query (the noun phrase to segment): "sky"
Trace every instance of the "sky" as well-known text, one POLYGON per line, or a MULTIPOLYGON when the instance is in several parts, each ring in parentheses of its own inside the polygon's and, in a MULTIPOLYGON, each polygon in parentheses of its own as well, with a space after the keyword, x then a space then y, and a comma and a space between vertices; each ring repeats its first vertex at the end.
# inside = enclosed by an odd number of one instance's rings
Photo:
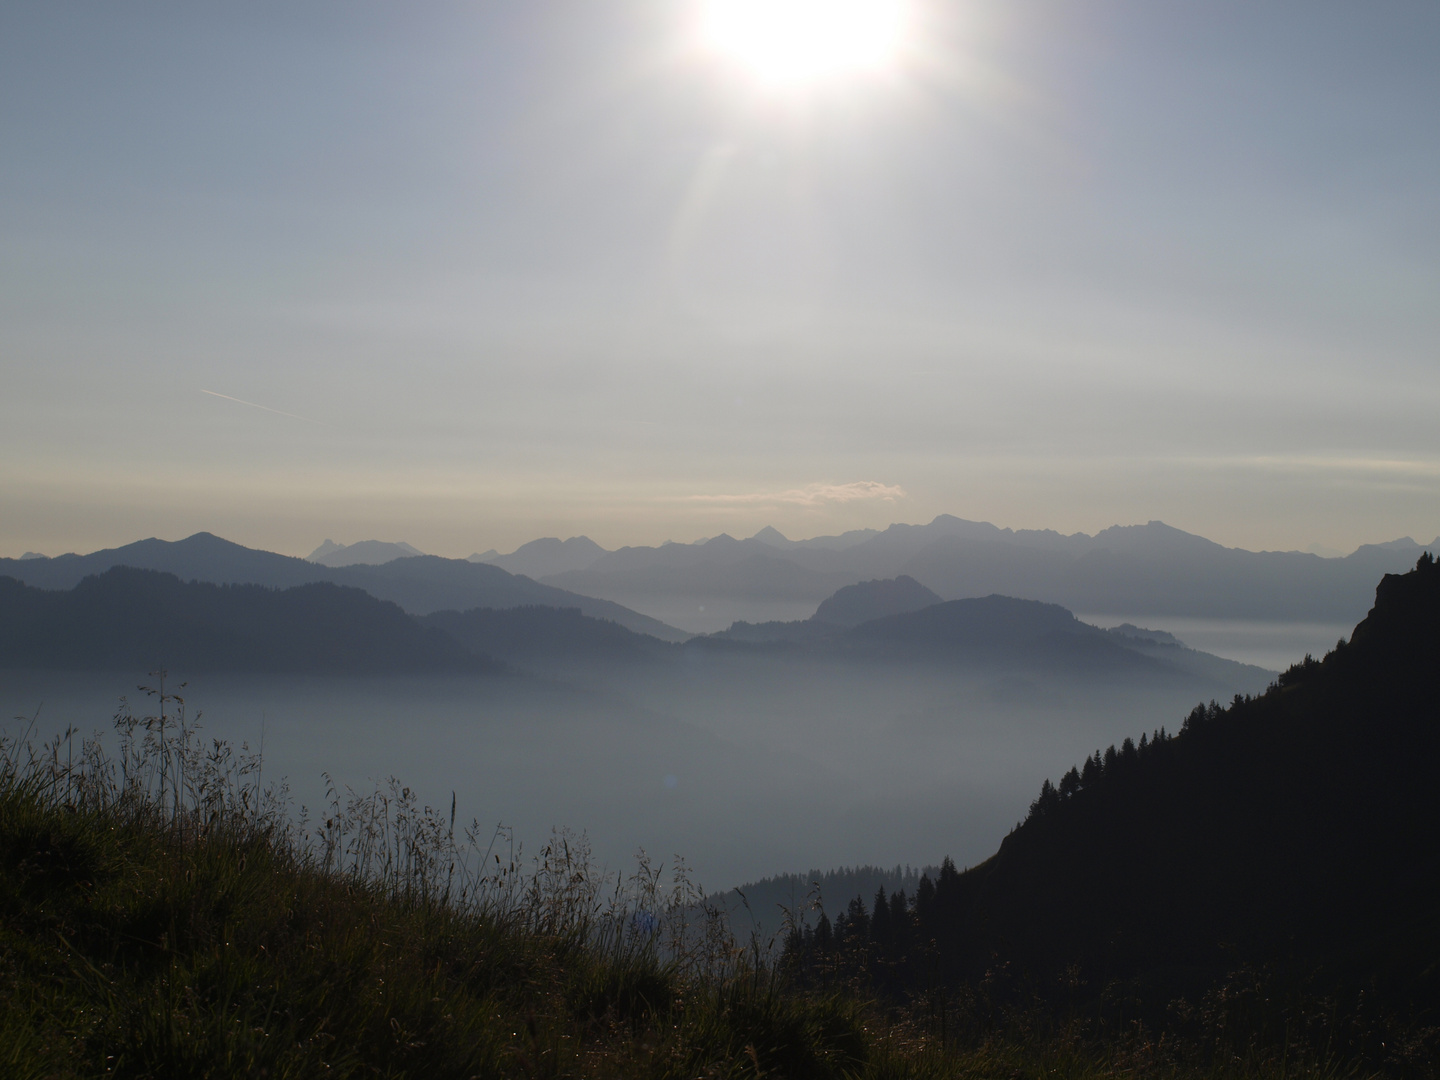
POLYGON ((892 53, 812 79, 775 78, 716 45, 702 0, 473 0, 463 3, 36 3, 0 4, 0 553, 80 551, 203 530, 289 554, 374 537, 452 556, 584 532, 609 548, 776 527, 795 538, 953 514, 1006 526, 1087 531, 1156 519, 1237 547, 1351 549, 1358 544, 1440 532, 1440 6, 1431 3, 910 0, 892 53))

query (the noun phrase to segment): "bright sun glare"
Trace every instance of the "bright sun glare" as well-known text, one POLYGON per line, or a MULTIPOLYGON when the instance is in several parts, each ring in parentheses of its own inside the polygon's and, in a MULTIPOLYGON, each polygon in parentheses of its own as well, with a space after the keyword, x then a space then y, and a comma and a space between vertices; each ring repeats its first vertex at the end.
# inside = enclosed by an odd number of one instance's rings
POLYGON ((848 73, 882 70, 893 62, 901 42, 905 19, 905 0, 707 0, 704 10, 704 33, 709 47, 739 63, 765 83, 780 86, 803 86, 848 73))

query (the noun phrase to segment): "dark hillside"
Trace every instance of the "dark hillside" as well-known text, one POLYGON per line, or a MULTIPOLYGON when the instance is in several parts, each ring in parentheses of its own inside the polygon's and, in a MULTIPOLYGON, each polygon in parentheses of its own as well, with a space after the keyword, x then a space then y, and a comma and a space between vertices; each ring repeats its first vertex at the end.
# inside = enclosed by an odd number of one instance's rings
POLYGON ((420 624, 440 630, 473 651, 508 662, 543 665, 550 661, 583 662, 587 661, 640 662, 670 655, 676 646, 645 635, 637 634, 613 622, 592 618, 573 608, 528 606, 504 609, 477 609, 464 612, 444 611, 419 617, 420 624))
POLYGON ((9 578, 0 578, 0 667, 144 671, 163 666, 189 671, 257 671, 327 673, 381 673, 497 670, 495 662, 479 658, 439 630, 422 627, 394 604, 378 600, 357 589, 319 582, 276 591, 258 585, 220 585, 180 581, 174 575, 119 566, 83 580, 71 591, 49 591, 29 587, 9 578))
MULTIPOLYGON (((955 983, 977 979, 999 962, 1042 982, 1070 970, 1097 988, 1117 979, 1153 989, 1163 1000, 1209 986, 1242 964, 1266 965, 1413 1005, 1440 1004, 1440 817, 1434 793, 1440 758, 1440 567, 1426 555, 1411 573, 1383 578, 1372 610, 1345 646, 1291 668, 1261 697, 1194 709, 1178 735, 1155 734, 1096 755, 1053 785, 1047 781, 1026 820, 987 862, 961 875, 948 868, 937 882, 925 882, 909 913, 920 939, 935 941, 932 971, 955 983)), ((902 979, 920 979, 918 963, 902 979)))
POLYGON ((941 602, 915 580, 903 577, 846 586, 825 601, 812 619, 791 622, 733 623, 727 631, 692 639, 688 648, 707 651, 734 649, 801 656, 937 665, 950 670, 965 668, 986 671, 1048 671, 1086 678, 1103 675, 1180 677, 1199 680, 1196 686, 1224 687, 1223 693, 1263 687, 1270 676, 1265 670, 1187 648, 1170 634, 1130 626, 1106 631, 1080 621, 1061 606, 1001 596, 941 602))
POLYGON ((1020 662, 1024 664, 1076 669, 1089 673, 1105 670, 1158 670, 1159 665, 1127 647, 1121 640, 1076 619, 1069 611, 1057 605, 1000 596, 951 601, 862 623, 835 641, 836 650, 865 655, 933 660, 943 658, 972 663, 1020 662))
MULTIPOLYGON (((1215 967, 1242 957, 1258 961, 1296 959, 1344 965, 1361 958, 1410 968, 1420 944, 1435 949, 1440 880, 1440 818, 1432 798, 1440 746, 1440 573, 1428 558, 1407 576, 1387 576, 1351 644, 1292 669, 1262 698, 1192 712, 1180 736, 1126 749, 1087 771, 1042 794, 1026 824, 1004 843, 998 855, 963 881, 972 923, 987 926, 968 945, 1002 949, 1032 964, 1073 960, 1129 974, 1162 963, 1215 967)), ((1436 952, 1430 951, 1425 979, 1433 981, 1436 952)))

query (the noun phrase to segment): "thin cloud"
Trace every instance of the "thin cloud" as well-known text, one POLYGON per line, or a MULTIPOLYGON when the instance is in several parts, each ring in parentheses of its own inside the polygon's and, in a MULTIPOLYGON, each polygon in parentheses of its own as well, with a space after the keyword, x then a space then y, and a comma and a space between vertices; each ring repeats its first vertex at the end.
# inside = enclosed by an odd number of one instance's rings
POLYGON ((323 426, 322 422, 296 414, 276 409, 220 393, 200 388, 201 393, 272 413, 323 426))
POLYGON ((835 503, 847 503, 864 500, 879 500, 891 502, 907 497, 904 489, 897 485, 889 485, 874 481, 856 481, 843 484, 812 484, 802 488, 780 491, 731 494, 706 494, 685 496, 682 501, 714 505, 790 505, 810 507, 835 503))
MULTIPOLYGON (((1393 473, 1426 476, 1440 476, 1440 461, 1432 460, 1370 458, 1307 457, 1292 456, 1258 456, 1240 461, 1262 467, 1377 473, 1393 473)), ((1210 459, 1222 462, 1226 459, 1210 459)))

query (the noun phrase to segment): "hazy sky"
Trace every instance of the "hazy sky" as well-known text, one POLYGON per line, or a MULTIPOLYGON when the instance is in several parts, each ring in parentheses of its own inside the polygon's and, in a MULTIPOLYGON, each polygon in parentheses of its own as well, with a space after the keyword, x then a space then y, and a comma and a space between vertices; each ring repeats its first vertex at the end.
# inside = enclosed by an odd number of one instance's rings
POLYGON ((1086 530, 1156 518, 1233 545, 1287 548, 1437 535, 1440 522, 1440 4, 1407 3, 915 1, 894 63, 798 87, 770 85, 701 41, 699 4, 670 0, 473 0, 467 3, 16 3, 0 5, 0 553, 73 551, 201 530, 301 555, 324 539, 400 539, 449 556, 583 531, 608 546, 776 527, 796 537, 950 513, 1004 525, 1086 530))

